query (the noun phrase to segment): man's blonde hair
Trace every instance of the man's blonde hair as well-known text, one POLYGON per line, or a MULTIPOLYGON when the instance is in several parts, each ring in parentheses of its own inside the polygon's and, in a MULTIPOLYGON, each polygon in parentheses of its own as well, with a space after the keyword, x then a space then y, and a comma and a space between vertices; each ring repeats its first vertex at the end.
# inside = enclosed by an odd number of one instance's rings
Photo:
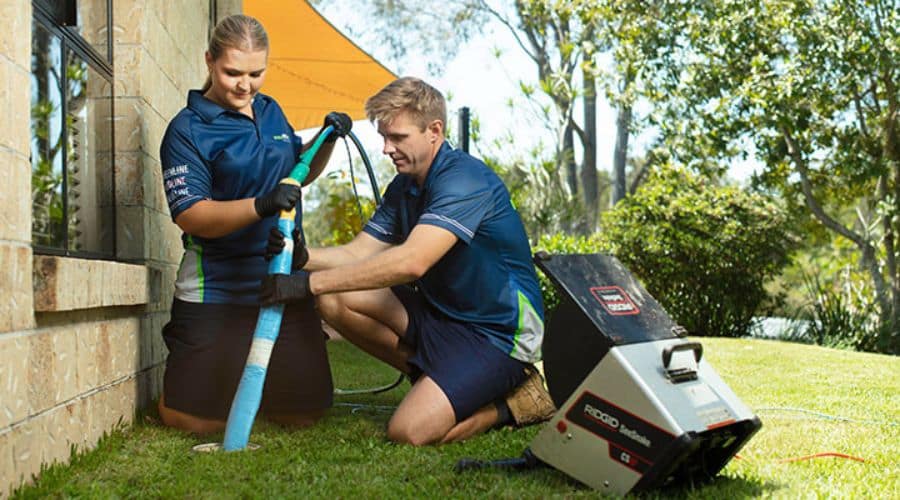
POLYGON ((407 112, 423 132, 427 126, 435 120, 440 120, 446 128, 446 105, 445 100, 441 92, 419 78, 411 77, 402 77, 390 83, 366 101, 365 108, 368 119, 373 122, 379 122, 390 123, 400 112, 407 112))

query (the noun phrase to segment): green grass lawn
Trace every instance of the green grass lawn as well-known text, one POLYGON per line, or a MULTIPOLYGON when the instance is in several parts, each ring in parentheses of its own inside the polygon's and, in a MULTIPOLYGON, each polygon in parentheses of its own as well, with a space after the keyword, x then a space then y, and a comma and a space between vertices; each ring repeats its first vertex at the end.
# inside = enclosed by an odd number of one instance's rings
MULTIPOLYGON (((418 449, 386 442, 384 430, 392 409, 410 386, 406 384, 381 395, 339 396, 330 415, 313 428, 294 432, 258 421, 250 440, 262 446, 258 451, 231 453, 192 453, 191 446, 222 439, 222 435, 200 438, 158 427, 149 415, 103 439, 96 450, 75 456, 70 465, 49 467, 34 484, 16 491, 13 498, 94 497, 368 497, 439 498, 598 497, 598 493, 571 481, 563 474, 550 468, 524 472, 485 470, 456 474, 452 467, 462 457, 492 459, 519 456, 539 428, 493 431, 464 443, 418 449)), ((802 498, 900 498, 900 358, 835 350, 774 341, 702 338, 705 356, 738 396, 759 414, 764 427, 712 483, 641 495, 645 498, 740 498, 749 497, 802 498), (784 460, 822 452, 836 452, 863 458, 865 462, 830 457, 794 462, 784 460), (836 420, 820 414, 843 417, 848 420, 836 420)), ((329 344, 336 385, 345 389, 388 383, 397 376, 343 341, 329 344)))

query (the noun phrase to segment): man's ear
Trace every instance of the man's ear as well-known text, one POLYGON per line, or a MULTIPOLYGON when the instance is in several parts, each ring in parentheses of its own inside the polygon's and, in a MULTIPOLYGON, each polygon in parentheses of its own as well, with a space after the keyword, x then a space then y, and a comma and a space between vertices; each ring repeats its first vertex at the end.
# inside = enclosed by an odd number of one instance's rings
POLYGON ((440 120, 433 120, 427 127, 428 131, 433 134, 432 141, 433 142, 440 138, 444 138, 444 123, 440 120))

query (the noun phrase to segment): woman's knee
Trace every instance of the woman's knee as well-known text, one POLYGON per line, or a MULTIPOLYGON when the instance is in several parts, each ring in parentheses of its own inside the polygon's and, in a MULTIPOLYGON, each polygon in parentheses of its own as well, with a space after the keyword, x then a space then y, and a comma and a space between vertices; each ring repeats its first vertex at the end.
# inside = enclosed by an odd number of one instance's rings
POLYGON ((158 405, 158 409, 161 422, 166 426, 196 434, 210 434, 219 432, 225 429, 225 422, 219 420, 207 419, 199 417, 170 408, 165 405, 164 396, 161 396, 158 405))
POLYGON ((326 411, 324 410, 317 410, 313 411, 295 414, 267 414, 266 418, 278 424, 288 427, 297 428, 297 429, 302 428, 309 427, 315 424, 325 415, 326 411))

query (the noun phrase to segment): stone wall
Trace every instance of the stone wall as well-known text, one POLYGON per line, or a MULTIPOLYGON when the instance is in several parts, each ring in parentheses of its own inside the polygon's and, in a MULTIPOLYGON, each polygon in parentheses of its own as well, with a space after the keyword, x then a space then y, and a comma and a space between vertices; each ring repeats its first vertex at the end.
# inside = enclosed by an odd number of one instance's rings
MULTIPOLYGON (((5 0, 0 3, 0 16, 6 25, 0 33, 0 114, 0 233, 0 498, 39 473, 42 464, 68 460, 73 444, 79 451, 93 448, 102 434, 131 421, 136 411, 158 396, 166 351, 159 333, 168 316, 175 272, 181 255, 180 232, 169 217, 160 176, 159 145, 167 123, 185 104, 188 89, 199 87, 207 75, 203 58, 209 26, 209 2, 202 0, 119 0, 113 1, 115 158, 118 262, 33 255, 31 244, 30 71, 32 16, 31 0, 5 0)), ((241 0, 219 0, 215 13, 220 17, 241 11, 241 0)))

